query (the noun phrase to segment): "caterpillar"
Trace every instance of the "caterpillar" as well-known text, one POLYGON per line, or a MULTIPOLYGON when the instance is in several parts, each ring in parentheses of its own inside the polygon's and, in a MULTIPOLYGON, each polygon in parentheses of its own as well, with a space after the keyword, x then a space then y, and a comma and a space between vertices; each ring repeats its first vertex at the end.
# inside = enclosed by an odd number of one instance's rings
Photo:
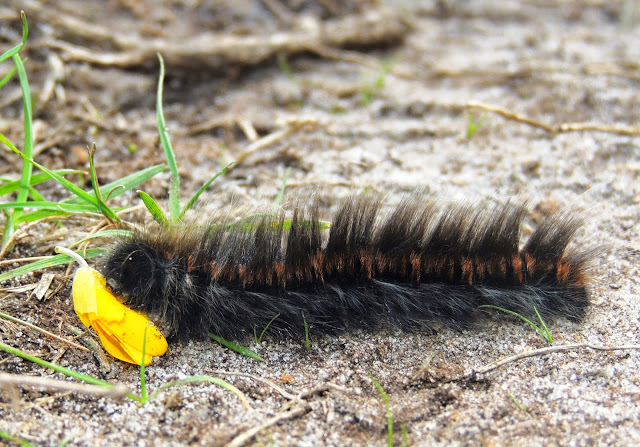
POLYGON ((362 195, 343 200, 328 229, 322 229, 318 203, 296 207, 290 220, 283 215, 258 215, 238 222, 213 221, 204 225, 183 225, 137 231, 115 242, 99 264, 110 288, 132 308, 146 312, 171 337, 199 337, 212 333, 230 340, 240 340, 272 322, 268 333, 287 335, 303 333, 305 326, 315 333, 334 333, 345 330, 391 327, 412 330, 442 325, 464 329, 486 315, 478 306, 493 305, 529 316, 536 310, 544 317, 561 317, 581 321, 589 304, 586 268, 591 252, 567 247, 581 223, 579 218, 565 212, 543 219, 520 249, 520 232, 527 208, 509 202, 489 208, 464 204, 439 205, 418 195, 405 199, 385 216, 381 216, 382 200, 362 195))

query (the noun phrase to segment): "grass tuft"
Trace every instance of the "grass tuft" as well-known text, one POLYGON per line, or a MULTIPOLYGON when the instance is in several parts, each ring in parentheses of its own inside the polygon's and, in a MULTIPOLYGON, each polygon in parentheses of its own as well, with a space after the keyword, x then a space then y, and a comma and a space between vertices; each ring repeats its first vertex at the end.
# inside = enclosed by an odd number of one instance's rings
POLYGON ((254 328, 254 339, 256 344, 260 344, 266 332, 270 326, 280 315, 280 313, 278 313, 271 319, 263 329, 259 336, 257 336, 256 328, 254 328))
POLYGON ((478 308, 485 308, 498 310, 507 314, 515 316, 519 318, 526 323, 540 334, 544 338, 551 344, 555 343, 554 342, 553 337, 549 329, 539 313, 536 307, 537 306, 533 306, 534 311, 540 323, 540 327, 536 324, 522 315, 516 312, 498 306, 490 305, 482 305, 478 308))

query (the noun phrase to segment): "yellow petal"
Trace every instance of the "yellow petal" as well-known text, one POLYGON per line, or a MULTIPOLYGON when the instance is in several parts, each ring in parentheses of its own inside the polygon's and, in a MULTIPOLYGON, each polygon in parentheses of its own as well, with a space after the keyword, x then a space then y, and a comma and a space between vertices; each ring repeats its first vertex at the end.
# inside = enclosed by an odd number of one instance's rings
MULTIPOLYGON (((94 324, 94 328, 107 352, 119 359, 130 363, 140 365, 142 358, 142 351, 125 343, 120 341, 112 334, 108 333, 108 329, 103 326, 101 322, 96 321, 94 324)), ((153 356, 145 352, 144 363, 146 365, 150 364, 153 356)))
POLYGON ((120 341, 140 351, 142 350, 143 341, 145 340, 145 327, 146 329, 146 353, 155 356, 163 355, 166 351, 168 347, 166 340, 162 334, 150 321, 145 314, 131 309, 119 302, 117 298, 108 290, 104 288, 96 287, 96 294, 98 309, 97 316, 94 320, 99 320, 104 326, 108 327, 110 333, 120 341))
POLYGON ((97 307, 95 277, 94 270, 88 267, 84 267, 78 269, 75 275, 72 287, 72 293, 75 311, 85 326, 89 328, 91 318, 96 316, 97 311, 97 307))
POLYGON ((106 350, 115 357, 131 363, 140 364, 142 357, 142 347, 146 331, 145 364, 151 362, 151 356, 159 356, 164 354, 168 347, 166 340, 162 334, 149 320, 147 316, 142 313, 135 311, 122 304, 114 294, 107 288, 105 279, 98 271, 88 268, 80 268, 76 274, 73 285, 74 308, 85 326, 93 326, 100 338, 106 350))
MULTIPOLYGON (((93 326, 100 339, 103 346, 108 353, 120 360, 135 364, 141 364, 142 355, 141 351, 138 355, 131 355, 125 347, 126 345, 121 342, 110 333, 108 327, 104 327, 100 321, 94 321, 93 326)), ((145 355, 145 366, 151 361, 151 355, 145 355)))

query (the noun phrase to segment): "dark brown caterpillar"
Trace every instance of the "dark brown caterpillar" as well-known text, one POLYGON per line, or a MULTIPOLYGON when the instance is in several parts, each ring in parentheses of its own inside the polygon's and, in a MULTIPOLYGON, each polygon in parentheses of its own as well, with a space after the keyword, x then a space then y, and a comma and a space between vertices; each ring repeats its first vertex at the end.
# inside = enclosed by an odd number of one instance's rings
POLYGON ((329 231, 320 229, 318 206, 295 209, 289 227, 283 216, 260 216, 237 223, 217 223, 203 227, 186 226, 138 232, 117 242, 103 260, 101 268, 115 292, 125 298, 127 304, 162 322, 170 336, 205 336, 210 332, 228 339, 241 339, 262 328, 279 313, 268 332, 279 334, 303 334, 305 320, 313 332, 327 333, 356 328, 398 327, 410 330, 440 324, 464 328, 483 315, 479 305, 495 305, 529 316, 537 309, 543 317, 562 317, 580 321, 588 305, 585 267, 591 252, 567 252, 567 246, 581 222, 565 213, 540 223, 523 248, 519 248, 520 228, 526 212, 524 207, 507 204, 486 209, 457 204, 440 208, 422 197, 407 198, 385 217, 380 217, 380 200, 361 196, 346 200, 334 217, 329 231))

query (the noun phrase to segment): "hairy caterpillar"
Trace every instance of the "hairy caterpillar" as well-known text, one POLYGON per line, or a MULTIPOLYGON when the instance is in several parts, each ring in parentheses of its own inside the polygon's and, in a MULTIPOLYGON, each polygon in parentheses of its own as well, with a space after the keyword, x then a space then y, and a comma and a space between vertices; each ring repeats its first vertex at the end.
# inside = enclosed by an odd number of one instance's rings
POLYGON ((169 336, 202 336, 211 332, 228 339, 242 339, 277 316, 268 332, 282 334, 302 334, 306 323, 314 332, 327 333, 348 329, 388 326, 412 329, 441 324, 464 328, 482 316, 480 305, 495 305, 530 316, 535 309, 544 317, 562 317, 580 321, 588 305, 585 271, 590 252, 566 249, 581 222, 568 214, 550 217, 540 223, 521 250, 519 246, 520 231, 526 208, 508 203, 486 209, 460 204, 439 207, 420 197, 407 198, 385 217, 379 217, 381 205, 379 199, 362 196, 343 201, 328 230, 320 229, 318 205, 296 208, 286 230, 284 216, 261 215, 239 224, 214 222, 204 227, 181 226, 135 232, 133 236, 118 240, 103 259, 101 269, 113 291, 124 298, 127 305, 143 311, 159 322, 169 336))

